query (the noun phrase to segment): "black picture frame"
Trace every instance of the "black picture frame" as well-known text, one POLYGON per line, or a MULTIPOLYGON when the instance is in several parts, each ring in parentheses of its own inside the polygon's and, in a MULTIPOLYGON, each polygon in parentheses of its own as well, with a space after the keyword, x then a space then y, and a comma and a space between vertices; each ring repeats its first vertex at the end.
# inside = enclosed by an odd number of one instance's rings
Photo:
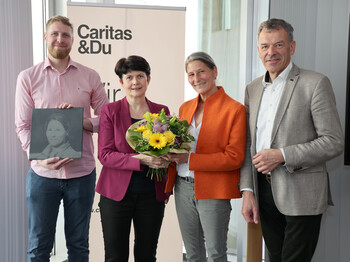
POLYGON ((61 158, 72 158, 74 159, 82 157, 83 125, 83 107, 75 107, 77 108, 63 109, 50 108, 48 109, 33 109, 32 111, 30 144, 29 159, 32 160, 46 159, 57 156, 61 158))

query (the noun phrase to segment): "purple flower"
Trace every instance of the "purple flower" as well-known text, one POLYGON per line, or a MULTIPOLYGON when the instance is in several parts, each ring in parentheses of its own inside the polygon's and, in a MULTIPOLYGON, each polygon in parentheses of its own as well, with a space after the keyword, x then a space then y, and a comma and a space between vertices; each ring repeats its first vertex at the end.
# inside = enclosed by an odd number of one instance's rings
POLYGON ((181 147, 182 143, 183 143, 182 138, 177 136, 175 139, 175 144, 179 147, 181 147))
POLYGON ((168 124, 159 122, 155 119, 154 121, 153 132, 160 133, 165 133, 163 132, 167 131, 168 127, 168 124))

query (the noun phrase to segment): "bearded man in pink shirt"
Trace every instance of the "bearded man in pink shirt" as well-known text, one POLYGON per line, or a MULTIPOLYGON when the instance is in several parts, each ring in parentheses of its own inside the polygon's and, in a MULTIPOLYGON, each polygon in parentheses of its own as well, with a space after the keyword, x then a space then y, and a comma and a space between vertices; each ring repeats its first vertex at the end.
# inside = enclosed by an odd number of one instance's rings
POLYGON ((56 16, 47 21, 45 37, 49 56, 42 62, 20 73, 17 80, 15 108, 15 117, 16 131, 24 149, 29 156, 30 140, 31 116, 32 108, 51 108, 68 109, 74 107, 84 107, 82 158, 76 159, 53 157, 48 159, 31 161, 31 167, 27 174, 26 181, 26 193, 29 222, 29 238, 28 261, 49 261, 54 240, 57 217, 61 200, 63 200, 65 227, 66 245, 68 249, 68 261, 88 261, 89 253, 88 239, 90 218, 93 201, 96 176, 93 149, 92 132, 98 132, 98 127, 100 110, 104 104, 108 103, 108 99, 99 75, 93 70, 73 61, 69 55, 73 42, 73 27, 68 18, 60 16, 56 16), (90 107, 94 110, 95 118, 91 118, 90 107))

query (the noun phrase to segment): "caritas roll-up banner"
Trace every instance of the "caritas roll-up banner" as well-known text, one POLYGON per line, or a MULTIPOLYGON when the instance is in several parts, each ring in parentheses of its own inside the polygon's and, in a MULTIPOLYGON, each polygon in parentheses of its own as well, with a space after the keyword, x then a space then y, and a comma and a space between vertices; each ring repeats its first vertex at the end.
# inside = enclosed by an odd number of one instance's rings
MULTIPOLYGON (((151 67, 151 80, 146 95, 151 101, 164 104, 169 107, 172 114, 178 113, 178 109, 184 100, 184 71, 185 49, 185 8, 177 8, 100 4, 86 4, 67 2, 67 13, 74 27, 74 41, 71 54, 73 60, 92 68, 98 72, 111 102, 124 98, 124 93, 114 70, 116 63, 120 58, 132 55, 140 55, 148 61, 151 67)), ((182 260, 182 242, 176 214, 173 195, 168 202, 166 210, 158 245, 157 254, 157 261, 177 262, 182 260)), ((90 261, 99 262, 104 260, 104 245, 98 204, 100 196, 96 193, 91 219, 90 230, 90 261)), ((130 257, 129 261, 133 261, 133 231, 130 233, 130 257)), ((101 169, 101 165, 96 157, 97 180, 101 169)), ((97 150, 97 134, 94 133, 95 155, 97 150)))

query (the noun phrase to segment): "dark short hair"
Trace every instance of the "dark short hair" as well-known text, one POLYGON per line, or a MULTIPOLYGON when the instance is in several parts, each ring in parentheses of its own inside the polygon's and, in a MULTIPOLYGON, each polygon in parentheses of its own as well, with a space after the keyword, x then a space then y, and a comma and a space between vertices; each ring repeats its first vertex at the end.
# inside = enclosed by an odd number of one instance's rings
POLYGON ((46 31, 48 30, 49 26, 56 22, 60 22, 65 25, 70 27, 72 33, 73 35, 73 26, 69 19, 69 18, 63 16, 57 15, 59 16, 54 16, 49 19, 46 24, 46 31))
POLYGON ((64 114, 58 112, 51 114, 47 119, 45 125, 45 133, 47 129, 49 124, 52 120, 55 120, 61 123, 65 129, 68 134, 69 134, 70 130, 70 126, 66 117, 64 114))
POLYGON ((185 70, 187 73, 187 67, 190 62, 198 60, 202 62, 211 69, 213 70, 216 66, 216 65, 214 61, 210 55, 204 52, 195 52, 191 54, 190 54, 185 61, 185 70))
POLYGON ((114 70, 117 76, 122 80, 123 75, 128 73, 132 71, 141 71, 143 72, 149 77, 151 73, 151 69, 149 64, 146 60, 146 59, 140 56, 134 55, 133 55, 126 58, 121 58, 117 63, 114 70))
POLYGON ((290 24, 282 19, 272 18, 270 19, 265 21, 261 23, 258 29, 258 32, 257 37, 259 38, 260 33, 265 29, 268 31, 275 30, 282 28, 287 32, 289 41, 291 43, 293 40, 293 33, 294 29, 291 24, 290 24))

